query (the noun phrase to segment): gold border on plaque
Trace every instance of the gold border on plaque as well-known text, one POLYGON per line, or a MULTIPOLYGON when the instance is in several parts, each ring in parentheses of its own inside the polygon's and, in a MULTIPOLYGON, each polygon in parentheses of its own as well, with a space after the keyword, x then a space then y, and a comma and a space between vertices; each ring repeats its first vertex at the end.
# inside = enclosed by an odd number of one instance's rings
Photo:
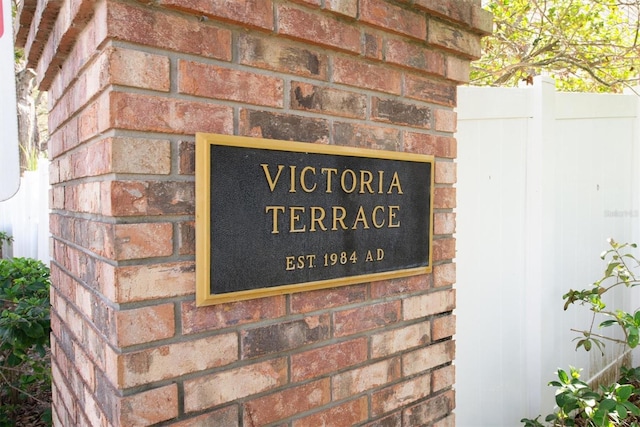
POLYGON ((307 143, 204 133, 196 133, 195 168, 196 209, 195 218, 196 242, 196 306, 203 306, 259 298, 277 295, 315 290, 430 273, 432 269, 433 227, 433 210, 435 163, 434 156, 411 153, 368 149, 354 147, 307 143), (429 257, 427 266, 422 267, 389 271, 316 281, 216 294, 211 293, 210 262, 211 251, 210 230, 211 183, 210 178, 211 172, 210 151, 211 145, 219 145, 290 152, 297 152, 394 160, 431 163, 430 203, 429 210, 429 257))

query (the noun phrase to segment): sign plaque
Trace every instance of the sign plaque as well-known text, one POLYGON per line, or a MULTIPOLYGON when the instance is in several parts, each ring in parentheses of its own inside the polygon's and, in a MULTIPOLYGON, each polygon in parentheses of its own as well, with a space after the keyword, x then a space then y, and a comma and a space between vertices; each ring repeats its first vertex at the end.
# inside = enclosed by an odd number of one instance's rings
POLYGON ((198 305, 206 305, 420 274, 431 271, 433 179, 434 156, 348 147, 198 133, 196 139, 196 268, 198 305))

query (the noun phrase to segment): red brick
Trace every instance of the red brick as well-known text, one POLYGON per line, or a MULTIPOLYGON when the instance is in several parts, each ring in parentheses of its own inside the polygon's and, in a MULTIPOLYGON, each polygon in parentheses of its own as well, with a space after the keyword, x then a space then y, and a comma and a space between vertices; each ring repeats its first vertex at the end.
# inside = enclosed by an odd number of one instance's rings
POLYGON ((195 175, 195 143, 192 141, 180 141, 179 146, 179 173, 185 175, 195 175))
POLYGON ((451 212, 435 212, 434 215, 434 235, 449 235, 455 233, 456 227, 456 214, 451 212))
POLYGON ((431 108, 424 106, 408 103, 394 99, 388 99, 376 97, 372 97, 371 106, 371 119, 377 121, 420 128, 429 129, 431 126, 431 108))
POLYGON ((350 401, 323 411, 311 415, 293 422, 293 427, 323 426, 328 427, 350 427, 366 420, 368 415, 368 402, 366 396, 359 399, 350 401))
POLYGON ((183 421, 170 424, 173 427, 240 427, 239 422, 239 410, 237 405, 227 407, 192 418, 187 419, 183 421))
POLYGON ((414 5, 418 8, 426 11, 432 15, 442 17, 449 20, 453 20, 466 25, 471 25, 471 12, 472 4, 471 2, 455 0, 416 0, 414 5))
POLYGON ((345 117, 365 119, 366 114, 366 95, 350 92, 298 82, 291 82, 291 92, 290 96, 292 109, 309 111, 345 117))
POLYGON ((246 402, 244 406, 244 411, 243 418, 247 424, 256 426, 269 424, 292 416, 296 414, 305 412, 329 403, 331 399, 330 386, 330 380, 327 378, 300 386, 273 393, 264 397, 246 402))
POLYGON ((450 209, 456 207, 456 188, 452 187, 436 187, 434 190, 434 209, 450 209))
POLYGON ((403 132, 404 144, 404 151, 417 153, 420 154, 427 154, 445 158, 455 158, 457 154, 456 141, 454 137, 444 137, 421 133, 407 132, 403 132))
POLYGON ((311 43, 329 47, 338 50, 343 50, 356 53, 360 53, 360 31, 356 27, 340 21, 330 16, 312 13, 284 5, 278 5, 278 34, 311 43))
POLYGON ((399 95, 402 88, 402 77, 400 72, 383 66, 364 62, 358 60, 336 57, 334 60, 333 75, 334 81, 337 83, 399 95))
POLYGON ((449 286, 455 283, 456 279, 456 264, 450 263, 438 265, 433 267, 434 285, 436 287, 444 287, 449 286))
POLYGON ((400 301, 392 301, 379 304, 371 305, 337 312, 333 314, 334 332, 334 336, 338 337, 342 337, 369 330, 386 327, 399 321, 401 316, 400 312, 401 308, 400 301))
POLYGON ((236 361, 238 356, 238 342, 236 333, 230 333, 219 335, 186 342, 172 344, 125 354, 119 357, 118 375, 116 387, 121 388, 127 388, 150 383, 226 365, 236 361))
POLYGON ((470 61, 466 59, 463 59, 451 56, 448 56, 446 62, 446 75, 449 80, 460 83, 469 83, 470 67, 470 61))
POLYGON ((117 342, 118 347, 125 347, 170 338, 175 335, 175 316, 173 304, 163 304, 157 306, 143 307, 135 309, 119 311, 115 314, 116 320, 117 342), (144 322, 140 323, 140 319, 144 319, 144 322))
POLYGON ((457 27, 438 20, 431 19, 429 22, 429 31, 427 41, 430 45, 447 50, 463 55, 471 59, 478 59, 481 55, 481 49, 480 36, 467 32, 457 27))
POLYGON ((403 278, 374 282, 371 283, 371 298, 376 299, 399 295, 404 295, 426 290, 431 287, 431 275, 419 275, 403 278))
POLYGON ((455 307, 456 303, 456 295, 454 289, 447 289, 420 296, 408 298, 404 300, 403 311, 404 318, 407 320, 416 319, 433 315, 452 311, 455 307))
POLYGON ((264 320, 275 319, 284 316, 286 313, 284 296, 273 297, 242 301, 203 307, 196 307, 195 302, 183 302, 181 311, 182 315, 182 334, 190 334, 253 323, 264 320))
MULTIPOLYGON (((375 416, 379 416, 385 413, 392 411, 410 403, 424 398, 430 394, 430 375, 424 375, 395 385, 374 393, 371 398, 371 413, 375 416)), ((420 424, 407 424, 410 425, 422 425, 420 424)))
POLYGON ((431 331, 431 327, 429 322, 423 322, 406 326, 399 328, 386 330, 371 337, 372 357, 385 357, 415 347, 423 346, 431 341, 430 335, 431 331))
POLYGON ((291 356, 291 369, 292 381, 299 382, 340 370, 367 360, 368 347, 366 338, 361 338, 355 340, 343 342, 322 347, 301 353, 295 354, 291 356))
POLYGON ((357 18, 358 8, 357 2, 346 0, 325 0, 325 8, 330 11, 342 15, 352 18, 357 18))
POLYGON ((456 423, 455 422, 455 413, 450 414, 444 418, 433 424, 433 427, 455 427, 456 423))
POLYGON ((119 412, 119 425, 127 426, 140 425, 149 425, 154 424, 174 418, 178 416, 178 391, 177 384, 171 384, 166 386, 142 392, 129 396, 120 399, 119 412))
POLYGON ((444 389, 452 387, 455 382, 455 365, 448 365, 444 367, 433 371, 432 374, 432 387, 434 392, 440 391, 444 389))
POLYGON ((452 184, 456 183, 457 179, 457 163, 451 162, 444 162, 440 161, 435 163, 435 183, 440 184, 452 184))
POLYGON ((114 216, 145 216, 168 215, 193 215, 195 207, 195 190, 193 182, 140 181, 111 181, 109 187, 109 194, 112 206, 111 211, 105 213, 114 216))
POLYGON ((320 316, 309 316, 302 319, 253 328, 241 331, 241 345, 242 359, 245 359, 288 351, 299 347, 323 341, 329 338, 329 326, 330 322, 328 313, 320 316))
POLYGON ((457 87, 449 82, 430 79, 406 73, 404 83, 404 94, 409 98, 415 99, 451 107, 457 106, 457 87))
POLYGON ((402 356, 403 376, 408 377, 415 374, 429 370, 441 365, 449 363, 453 360, 455 353, 455 342, 451 340, 447 340, 412 352, 407 353, 402 356))
POLYGON ((172 297, 191 294, 195 293, 195 268, 193 260, 168 263, 118 267, 114 273, 117 286, 114 290, 115 302, 122 303, 172 297))
POLYGON ((226 0, 158 0, 158 4, 166 7, 189 12, 194 14, 206 16, 213 19, 232 22, 241 24, 245 26, 254 27, 270 30, 273 30, 273 6, 271 0, 243 0, 230 2, 226 0))
POLYGON ((478 31, 481 35, 490 35, 493 31, 493 17, 492 13, 488 11, 483 9, 480 5, 472 5, 471 14, 471 24, 473 29, 478 31))
POLYGON ((238 37, 239 63, 247 65, 307 77, 323 80, 327 80, 328 70, 328 59, 327 55, 314 50, 310 50, 308 46, 300 46, 278 40, 255 37, 251 35, 243 34, 238 37))
POLYGON ((301 4, 306 5, 313 7, 318 8, 321 6, 321 0, 290 0, 293 2, 301 4))
POLYGON ((453 259, 455 256, 455 238, 444 238, 442 239, 435 239, 433 242, 433 261, 440 261, 448 259, 453 259))
POLYGON ((437 109, 434 110, 435 126, 435 131, 449 132, 451 133, 456 132, 457 116, 456 112, 451 110, 437 109))
POLYGON ((453 336, 456 332, 456 317, 450 313, 449 315, 435 318, 431 323, 432 325, 431 336, 434 341, 453 336))
POLYGON ((445 59, 442 53, 426 48, 421 45, 406 42, 402 40, 394 39, 387 39, 385 43, 385 60, 390 63, 404 67, 418 70, 424 73, 440 76, 445 76, 445 59))
POLYGON ((401 375, 401 365, 399 357, 385 360, 341 373, 337 374, 333 377, 333 387, 332 392, 334 400, 341 400, 360 393, 387 385, 399 379, 401 375))
POLYGON ((361 21, 386 30, 395 32, 424 41, 427 35, 427 24, 425 16, 406 9, 394 6, 381 0, 360 0, 360 19, 361 21))
POLYGON ((383 60, 383 39, 380 35, 369 33, 365 33, 363 43, 363 53, 365 57, 376 60, 383 60))
POLYGON ((125 260, 167 256, 173 254, 173 227, 171 223, 137 223, 135 224, 116 224, 114 227, 114 241, 115 259, 120 260, 125 260))
POLYGON ((170 88, 170 62, 168 57, 149 53, 120 48, 114 48, 108 51, 109 66, 108 75, 112 84, 135 87, 168 92, 170 88))
POLYGON ((454 395, 454 391, 449 391, 408 408, 403 411, 403 418, 408 425, 427 425, 453 411, 455 407, 454 395))
POLYGON ((327 120, 293 115, 273 113, 268 111, 256 111, 241 109, 240 114, 240 118, 239 131, 240 135, 261 138, 329 144, 329 124, 327 120))
POLYGON ((186 381, 184 387, 185 412, 191 412, 200 411, 240 399, 282 386, 287 383, 287 362, 285 358, 281 358, 228 370, 186 381))
POLYGON ((264 75, 230 69, 213 65, 182 60, 178 60, 178 92, 201 97, 234 101, 250 104, 269 106, 279 108, 284 107, 284 92, 283 87, 284 83, 282 79, 264 75))
POLYGON ((335 122, 334 125, 334 143, 337 145, 344 145, 364 148, 394 151, 400 151, 400 131, 393 128, 352 123, 335 122))
POLYGON ((196 17, 189 19, 164 12, 160 9, 152 8, 135 7, 129 4, 110 2, 107 11, 108 35, 113 38, 145 45, 229 61, 232 57, 231 50, 231 32, 205 23, 200 23, 196 17))
POLYGON ((185 134, 194 134, 198 132, 203 132, 229 134, 233 133, 233 109, 229 107, 185 100, 169 99, 146 95, 120 92, 113 92, 110 97, 111 125, 116 128, 151 132, 159 132, 185 134))
POLYGON ((310 292, 294 293, 289 296, 292 313, 305 313, 320 310, 324 310, 339 306, 362 302, 366 300, 367 294, 367 290, 365 285, 355 285, 345 287, 326 289, 310 292))
POLYGON ((361 427, 402 427, 402 414, 400 410, 396 412, 391 414, 387 416, 377 419, 377 420, 367 424, 365 424, 361 427))

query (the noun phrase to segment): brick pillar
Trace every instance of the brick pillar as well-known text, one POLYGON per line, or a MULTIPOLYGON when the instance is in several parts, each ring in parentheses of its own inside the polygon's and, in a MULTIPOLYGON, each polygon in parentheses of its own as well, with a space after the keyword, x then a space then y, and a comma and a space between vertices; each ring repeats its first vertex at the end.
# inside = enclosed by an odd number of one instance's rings
POLYGON ((179 426, 351 426, 453 426, 455 301, 455 231, 456 85, 468 80, 470 60, 480 55, 480 37, 491 30, 491 16, 480 8, 480 0, 295 0, 139 0, 25 0, 16 37, 37 73, 41 90, 49 90, 51 171, 53 401, 55 425, 138 426, 155 424, 179 426), (430 154, 436 156, 433 274, 196 308, 194 300, 194 135, 196 131, 430 154))

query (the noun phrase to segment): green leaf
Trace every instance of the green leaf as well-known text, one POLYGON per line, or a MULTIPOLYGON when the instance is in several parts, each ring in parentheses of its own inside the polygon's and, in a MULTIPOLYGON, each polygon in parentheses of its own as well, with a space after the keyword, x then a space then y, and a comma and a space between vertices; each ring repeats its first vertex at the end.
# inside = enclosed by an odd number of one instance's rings
POLYGON ((632 385, 626 384, 628 385, 622 385, 617 388, 615 392, 615 394, 619 401, 627 401, 629 398, 633 393, 634 388, 632 385))
POLYGON ((562 383, 567 384, 569 383, 569 377, 565 371, 561 369, 558 369, 557 373, 558 377, 562 383))
POLYGON ((606 320, 602 322, 601 322, 599 326, 602 327, 607 327, 613 325, 618 324, 618 322, 617 320, 609 319, 610 320, 606 320))
POLYGON ((615 400, 607 398, 607 399, 602 400, 599 405, 599 408, 605 411, 610 411, 614 409, 616 407, 617 403, 615 400))
POLYGON ((626 419, 628 415, 628 414, 627 410, 625 406, 621 404, 617 404, 616 407, 616 412, 618 415, 620 419, 626 419))
POLYGON ((632 348, 635 348, 638 344, 640 340, 640 338, 639 331, 637 327, 629 327, 628 330, 628 336, 627 341, 628 345, 632 348))

